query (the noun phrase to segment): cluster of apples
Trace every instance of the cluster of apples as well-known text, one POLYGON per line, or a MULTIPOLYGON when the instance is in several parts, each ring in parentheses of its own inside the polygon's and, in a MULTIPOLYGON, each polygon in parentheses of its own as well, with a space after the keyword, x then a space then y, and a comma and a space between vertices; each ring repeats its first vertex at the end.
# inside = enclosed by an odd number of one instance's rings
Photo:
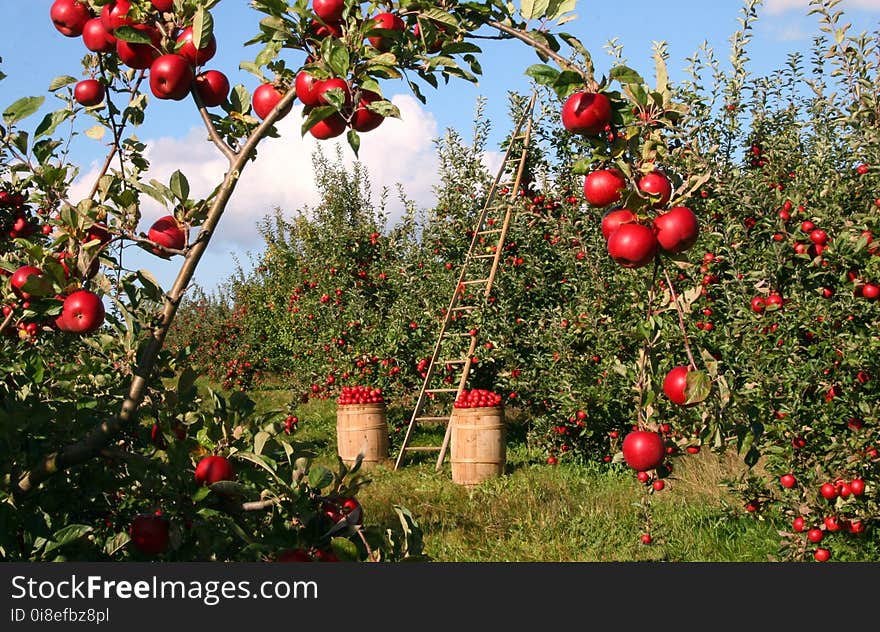
MULTIPOLYGON (((314 108, 331 105, 326 95, 330 90, 337 89, 341 91, 344 102, 341 112, 333 113, 312 125, 308 130, 311 135, 321 141, 339 136, 349 128, 361 133, 372 131, 382 123, 385 117, 369 107, 371 103, 382 99, 381 95, 354 85, 343 77, 317 78, 313 72, 303 69, 296 75, 293 88, 297 99, 304 105, 303 115, 307 118, 314 108)), ((311 25, 311 31, 318 40, 327 37, 342 37, 345 0, 312 0, 312 8, 317 18, 311 25)), ((254 91, 252 103, 255 114, 262 119, 266 118, 284 96, 289 88, 270 82, 261 85, 254 91)), ((405 23, 396 13, 384 12, 371 17, 375 28, 401 32, 405 31, 405 23)), ((388 52, 391 48, 393 39, 376 35, 368 38, 369 43, 380 52, 388 52)), ((281 118, 290 112, 292 102, 280 112, 281 118)))
POLYGON ((26 197, 23 193, 16 191, 0 190, 0 238, 6 237, 10 239, 27 238, 37 232, 40 228, 38 219, 31 214, 31 210, 27 203, 26 197))
MULTIPOLYGON (((194 86, 206 107, 218 106, 227 100, 229 89, 229 79, 219 70, 206 70, 197 75, 195 70, 214 57, 217 49, 214 35, 195 45, 193 29, 190 25, 165 36, 159 24, 173 24, 173 0, 149 0, 155 12, 136 22, 131 15, 132 3, 128 0, 114 0, 103 6, 99 15, 93 15, 89 6, 78 0, 54 0, 49 14, 56 29, 66 37, 81 37, 85 47, 92 52, 116 55, 121 63, 133 69, 149 70, 149 85, 154 96, 160 99, 183 100, 194 86), (116 36, 115 31, 123 27, 129 27, 148 39, 149 43, 131 42, 116 36)), ((98 106, 106 97, 106 86, 97 79, 90 78, 78 82, 74 89, 74 98, 85 107, 98 106)))
POLYGON ((382 389, 361 385, 355 385, 353 386, 343 386, 340 395, 337 400, 337 405, 355 405, 385 403, 382 389))
MULTIPOLYGON (((104 322, 106 311, 100 296, 89 289, 78 288, 65 295, 57 294, 49 298, 52 281, 43 270, 33 265, 21 265, 9 277, 10 290, 18 301, 17 306, 24 310, 31 309, 31 302, 47 298, 62 301, 61 311, 50 324, 60 331, 80 334, 88 334, 98 330, 104 322)), ((39 323, 20 321, 19 328, 27 337, 35 338, 40 329, 39 323)), ((14 311, 13 305, 5 305, 2 312, 5 319, 14 311)))
MULTIPOLYGON (((13 271, 0 270, 0 275, 8 278, 8 292, 6 296, 11 299, 1 308, 3 320, 15 318, 15 315, 30 311, 54 314, 58 307, 52 303, 61 301, 60 313, 47 319, 19 318, 16 325, 20 338, 34 340, 44 328, 79 334, 87 334, 96 331, 103 324, 106 313, 101 298, 94 292, 80 287, 79 281, 73 288, 76 276, 68 265, 72 256, 70 252, 60 251, 50 255, 60 268, 54 275, 39 267, 43 265, 40 261, 21 265, 13 271), (59 285, 63 287, 58 294, 59 285)), ((39 225, 37 217, 33 215, 26 191, 2 190, 0 194, 0 216, 4 224, 4 234, 11 239, 28 239, 35 235, 48 235, 51 231, 51 224, 39 225)), ((85 242, 99 241, 102 246, 110 241, 112 235, 100 224, 94 224, 84 233, 85 242)), ((90 278, 97 272, 97 259, 82 276, 83 280, 90 278)), ((40 208, 35 215, 45 215, 46 211, 40 208)), ((7 333, 14 335, 13 329, 6 329, 7 333)))
MULTIPOLYGON (((667 207, 672 195, 672 185, 668 176, 657 168, 640 176, 635 185, 641 197, 648 199, 648 208, 658 213, 645 223, 630 209, 613 207, 605 213, 601 225, 609 255, 624 268, 638 268, 653 262, 659 251, 675 255, 688 250, 696 241, 699 235, 699 223, 692 210, 684 206, 676 206, 660 212, 667 207)), ((573 93, 565 101, 561 113, 563 127, 571 133, 592 137, 611 132, 612 103, 604 93, 582 90, 573 93)), ((584 179, 584 197, 590 205, 601 208, 611 207, 622 200, 629 186, 625 173, 614 167, 607 167, 590 172, 584 179)))
POLYGON ((492 407, 500 407, 502 400, 501 395, 492 391, 485 389, 475 389, 469 390, 465 389, 459 394, 454 403, 454 408, 460 409, 465 408, 492 407))

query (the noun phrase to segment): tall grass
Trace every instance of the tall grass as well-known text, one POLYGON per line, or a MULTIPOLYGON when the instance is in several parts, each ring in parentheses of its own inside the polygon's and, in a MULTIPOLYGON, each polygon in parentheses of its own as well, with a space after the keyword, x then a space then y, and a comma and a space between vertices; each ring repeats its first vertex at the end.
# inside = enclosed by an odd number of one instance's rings
MULTIPOLYGON (((508 432, 506 473, 472 488, 453 483, 448 457, 440 472, 435 471, 435 454, 407 457, 398 471, 392 469, 401 437, 392 435, 392 451, 389 460, 365 470, 371 481, 359 494, 368 524, 390 526, 398 522, 392 506, 401 505, 410 510, 423 531, 424 553, 437 562, 623 562, 646 561, 694 562, 760 562, 772 560, 778 549, 778 521, 745 512, 723 483, 746 471, 745 465, 732 456, 721 458, 706 451, 676 459, 674 472, 661 492, 650 493, 625 466, 562 461, 551 467, 527 446, 521 419, 508 432), (649 518, 652 544, 640 543, 649 518)), ((318 454, 317 463, 336 466, 335 405, 332 401, 314 401, 296 408, 300 421, 297 437, 318 454)), ((418 428, 412 444, 439 445, 444 428, 418 428)), ((272 408, 284 403, 284 390, 252 393, 261 408, 272 408)), ((391 409, 390 418, 404 413, 391 409)))

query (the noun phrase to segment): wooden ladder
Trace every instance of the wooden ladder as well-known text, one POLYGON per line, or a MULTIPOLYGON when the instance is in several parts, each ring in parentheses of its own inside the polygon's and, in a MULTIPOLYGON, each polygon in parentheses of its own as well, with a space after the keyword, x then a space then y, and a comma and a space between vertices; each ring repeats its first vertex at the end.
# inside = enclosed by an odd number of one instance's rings
POLYGON ((533 93, 513 132, 500 168, 488 192, 485 203, 479 214, 469 248, 460 269, 458 280, 447 308, 424 376, 422 385, 394 467, 399 469, 407 452, 439 452, 435 471, 440 471, 444 462, 451 435, 451 412, 454 402, 466 387, 478 339, 468 331, 453 331, 451 325, 459 320, 458 315, 471 313, 479 308, 470 289, 482 287, 483 302, 489 297, 498 271, 514 209, 521 204, 519 193, 532 132, 532 117, 537 94, 533 93), (409 444, 414 430, 418 422, 446 423, 445 435, 441 446, 414 446, 409 444), (422 416, 426 402, 438 395, 454 395, 448 406, 450 414, 441 416, 422 416), (458 367, 459 379, 456 387, 443 387, 434 385, 438 367, 458 367), (443 343, 467 340, 467 348, 452 358, 440 358, 450 352, 443 343), (495 237, 494 251, 485 249, 488 237, 495 237), (500 226, 497 225, 497 216, 504 213, 500 226))

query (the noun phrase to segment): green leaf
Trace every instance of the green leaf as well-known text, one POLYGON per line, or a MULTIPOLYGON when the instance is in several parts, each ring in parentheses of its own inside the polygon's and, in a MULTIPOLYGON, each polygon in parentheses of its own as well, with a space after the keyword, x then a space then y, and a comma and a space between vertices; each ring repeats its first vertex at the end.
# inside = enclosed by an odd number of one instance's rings
POLYGON ((347 138, 349 145, 357 158, 360 146, 360 137, 356 130, 350 129, 347 133, 347 138))
POLYGON ((152 41, 148 33, 142 30, 136 29, 129 25, 125 25, 114 29, 113 34, 117 39, 130 43, 151 45, 152 41))
POLYGON ((331 539, 331 548, 341 562, 355 562, 359 560, 358 551, 357 546, 350 539, 342 537, 335 537, 331 539))
POLYGON ((129 534, 125 532, 120 532, 105 541, 104 551, 108 556, 112 556, 122 549, 130 540, 129 534))
POLYGON ((193 493, 192 497, 192 501, 195 503, 201 502, 203 500, 208 497, 211 492, 210 488, 206 486, 201 486, 193 493))
POLYGON ((611 69, 609 76, 611 80, 616 80, 622 84, 645 84, 644 80, 638 72, 628 67, 622 65, 618 65, 611 69))
POLYGON ((557 20, 565 14, 575 10, 577 2, 577 0, 550 0, 548 8, 546 12, 546 17, 550 20, 557 20))
POLYGON ((309 485, 316 489, 322 489, 333 482, 333 475, 331 471, 325 467, 319 465, 312 468, 309 473, 309 485))
POLYGON ((171 176, 169 184, 170 190, 179 201, 184 202, 188 199, 190 191, 189 183, 184 174, 180 170, 176 170, 171 176))
POLYGON ((685 388, 686 404, 690 404, 702 402, 707 398, 711 391, 711 380, 705 371, 689 371, 686 376, 686 384, 685 388))
POLYGON ((55 532, 52 537, 52 541, 47 544, 45 548, 46 553, 73 542, 92 532, 94 528, 89 525, 79 524, 72 524, 64 527, 55 532))
POLYGON ((324 60, 329 66, 332 72, 337 76, 343 77, 347 75, 350 67, 350 61, 349 52, 346 46, 339 40, 335 38, 329 37, 323 40, 321 48, 321 55, 324 60))
POLYGON ((51 93, 61 88, 79 81, 76 78, 68 75, 62 75, 54 78, 50 83, 48 89, 51 93))
POLYGON ((560 72, 551 66, 544 64, 533 64, 526 69, 525 74, 533 79, 539 84, 549 86, 553 85, 556 81, 560 74, 560 72))
POLYGON ((260 431, 255 435, 254 440, 254 452, 257 456, 261 454, 267 442, 271 437, 269 433, 264 431, 260 431))
POLYGON ((245 86, 238 84, 231 90, 230 99, 231 111, 241 113, 245 113, 249 111, 251 107, 251 95, 245 86))
POLYGON ((16 101, 7 108, 3 113, 3 119, 7 125, 11 125, 37 112, 44 102, 46 97, 40 96, 38 97, 24 97, 16 101))
MULTIPOLYGON (((301 132, 303 136, 317 123, 334 114, 338 113, 335 107, 331 105, 327 105, 314 108, 309 111, 301 127, 301 132)), ((329 90, 326 94, 333 92, 333 90, 329 90)))
POLYGON ((45 116, 34 132, 34 138, 35 140, 43 136, 47 136, 53 134, 57 127, 63 122, 73 116, 72 110, 64 110, 58 110, 50 113, 45 116))
POLYGON ((152 300, 161 302, 164 292, 156 279, 149 270, 141 269, 137 271, 136 275, 143 287, 145 295, 152 300))
POLYGON ((213 33, 213 19, 210 13, 203 8, 205 7, 199 7, 193 19, 193 33, 192 40, 193 44, 198 51, 205 48, 213 33))
POLYGON ((433 7, 424 10, 419 17, 426 18, 432 21, 454 27, 458 27, 458 21, 454 16, 439 8, 433 7))
POLYGON ((263 456, 245 452, 236 452, 233 456, 238 459, 246 460, 255 464, 262 468, 272 475, 275 479, 285 490, 288 489, 288 485, 267 462, 266 457, 263 456))

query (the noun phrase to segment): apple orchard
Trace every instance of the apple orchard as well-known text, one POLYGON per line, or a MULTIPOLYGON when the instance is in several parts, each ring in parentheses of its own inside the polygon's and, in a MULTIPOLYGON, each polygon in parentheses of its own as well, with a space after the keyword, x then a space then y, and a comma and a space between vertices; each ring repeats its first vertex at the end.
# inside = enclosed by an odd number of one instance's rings
MULTIPOLYGON (((371 203, 368 176, 320 153, 314 160, 322 202, 308 213, 277 210, 260 225, 267 245, 253 271, 237 271, 223 300, 194 291, 190 282, 244 171, 296 100, 304 106, 302 134, 344 141, 356 155, 362 134, 380 134, 383 120, 400 114, 383 93, 383 81, 404 80, 422 102, 424 86, 442 90, 480 75, 480 37, 532 47, 539 61, 525 69, 538 94, 534 135, 496 286, 466 325, 479 341, 468 388, 475 406, 502 405, 529 419, 529 439, 546 467, 587 460, 634 473, 647 509, 681 460, 705 450, 730 451, 765 473, 736 481, 742 511, 778 521, 783 559, 824 561, 876 549, 878 511, 880 259, 880 106, 877 39, 851 33, 834 1, 810 2, 822 33, 810 60, 797 55, 770 77, 752 77, 745 68, 749 31, 761 3, 746 0, 727 72, 707 47, 689 59, 688 80, 671 85, 664 44, 655 44, 652 82, 617 59, 601 74, 583 44, 564 30, 576 2, 353 2, 349 0, 252 0, 254 59, 240 62, 254 90, 211 63, 218 49, 211 11, 221 0, 54 0, 46 15, 46 36, 64 37, 82 61, 48 86, 64 105, 33 123, 46 97, 25 95, 4 104, 0 140, 0 271, 3 275, 0 379, 0 558, 8 560, 85 560, 396 561, 413 555, 414 516, 395 505, 401 524, 387 529, 371 524, 356 497, 367 481, 357 467, 333 471, 315 464, 298 438, 297 404, 311 400, 380 401, 411 409, 479 212, 493 179, 482 164, 489 124, 478 107, 472 144, 452 133, 437 141, 440 169, 435 205, 421 216, 412 208, 394 225, 371 203), (200 122, 229 169, 206 199, 193 199, 186 174, 176 170, 167 183, 145 179, 149 165, 136 133, 153 99, 179 101, 180 115, 200 122), (73 119, 88 119, 109 139, 106 159, 86 198, 69 197, 76 170, 67 152, 73 119), (180 264, 173 286, 161 288, 149 270, 127 270, 123 253, 131 246, 180 264), (247 392, 274 379, 292 390, 292 408, 257 414, 247 392), (168 212, 144 227, 139 207, 149 197, 168 212), (219 386, 202 398, 195 381, 204 374, 219 386)), ((522 115, 527 97, 510 95, 511 121, 522 115)), ((653 536, 647 527, 632 537, 649 547, 653 536)), ((389 439, 399 445, 399 424, 389 439)))

